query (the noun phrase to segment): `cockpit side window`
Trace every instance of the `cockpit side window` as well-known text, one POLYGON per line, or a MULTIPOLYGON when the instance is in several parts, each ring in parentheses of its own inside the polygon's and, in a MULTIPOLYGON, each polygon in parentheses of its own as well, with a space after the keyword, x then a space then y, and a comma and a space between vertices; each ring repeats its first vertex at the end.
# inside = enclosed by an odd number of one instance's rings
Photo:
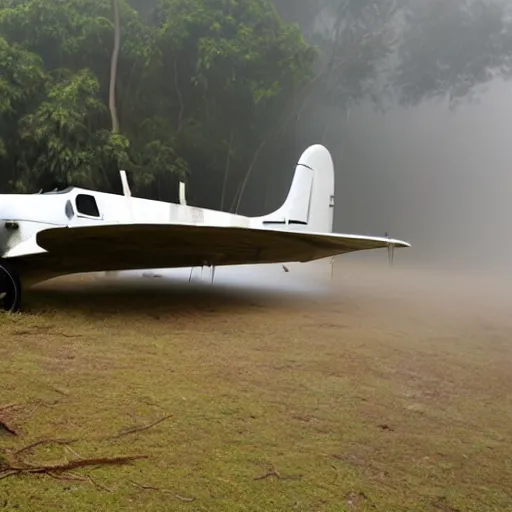
POLYGON ((74 213, 73 205, 72 204, 70 200, 69 199, 66 203, 65 208, 65 214, 68 219, 70 219, 73 217, 74 213))
POLYGON ((95 197, 90 195, 82 194, 76 195, 76 210, 79 215, 86 215, 84 216, 99 218, 100 214, 98 206, 95 197))

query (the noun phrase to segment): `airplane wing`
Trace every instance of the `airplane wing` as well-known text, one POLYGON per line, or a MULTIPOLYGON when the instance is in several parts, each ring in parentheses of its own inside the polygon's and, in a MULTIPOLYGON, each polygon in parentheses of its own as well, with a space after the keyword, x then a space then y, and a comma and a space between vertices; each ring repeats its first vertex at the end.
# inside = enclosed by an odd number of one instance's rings
POLYGON ((408 247, 407 242, 384 238, 337 234, 323 234, 301 231, 189 225, 183 224, 115 224, 111 225, 54 228, 43 230, 37 234, 36 243, 48 252, 15 259, 28 270, 38 268, 59 275, 73 273, 150 268, 172 268, 201 266, 205 264, 218 266, 227 265, 294 262, 305 262, 354 251, 383 248, 393 243, 396 247, 408 247))

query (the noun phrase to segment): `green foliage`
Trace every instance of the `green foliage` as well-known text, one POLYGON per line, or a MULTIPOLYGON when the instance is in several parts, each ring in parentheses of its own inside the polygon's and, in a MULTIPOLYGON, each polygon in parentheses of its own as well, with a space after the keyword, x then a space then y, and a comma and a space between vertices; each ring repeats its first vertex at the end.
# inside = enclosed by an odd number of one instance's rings
POLYGON ((116 186, 120 166, 132 170, 135 192, 142 195, 167 196, 161 190, 172 190, 177 180, 193 177, 198 180, 220 183, 224 174, 228 139, 233 162, 232 189, 236 190, 261 140, 287 112, 292 97, 311 76, 315 53, 305 42, 299 28, 282 23, 270 0, 156 0, 141 14, 132 7, 142 8, 135 2, 121 1, 121 44, 116 91, 121 135, 109 134, 108 92, 114 32, 111 0, 0 0, 0 57, 3 64, 0 81, 0 185, 19 191, 36 191, 51 179, 108 190, 116 186))
MULTIPOLYGON (((258 176, 250 184, 260 195, 281 165, 291 165, 304 144, 324 141, 328 131, 325 112, 342 118, 349 107, 369 98, 379 105, 383 97, 383 83, 399 92, 402 103, 412 106, 427 97, 450 94, 453 99, 464 97, 478 85, 498 74, 511 76, 512 31, 505 1, 464 0, 460 2, 408 0, 169 0, 120 0, 121 42, 115 93, 121 133, 112 135, 108 102, 114 34, 112 0, 0 0, 0 189, 33 192, 56 180, 103 190, 119 189, 118 169, 131 170, 135 194, 174 200, 178 180, 188 180, 188 198, 197 204, 235 209, 251 176, 258 176)), ((339 143, 339 133, 333 129, 333 148, 339 143)))

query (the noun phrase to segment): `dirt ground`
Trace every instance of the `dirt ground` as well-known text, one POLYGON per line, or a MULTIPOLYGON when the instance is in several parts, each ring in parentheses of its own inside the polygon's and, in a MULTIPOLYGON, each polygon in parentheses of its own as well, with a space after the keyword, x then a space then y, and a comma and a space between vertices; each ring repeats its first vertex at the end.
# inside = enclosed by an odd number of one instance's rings
POLYGON ((19 468, 0 481, 0 509, 30 511, 64 510, 72 512, 113 510, 182 511, 361 511, 512 512, 512 293, 510 276, 488 276, 402 267, 348 260, 337 263, 333 285, 322 293, 284 286, 281 292, 249 289, 229 284, 206 287, 179 285, 156 279, 119 283, 76 277, 48 283, 27 295, 27 312, 0 318, 2 390, 0 394, 0 466, 19 468), (124 456, 146 456, 127 465, 97 465, 32 474, 27 469, 87 459, 124 456))

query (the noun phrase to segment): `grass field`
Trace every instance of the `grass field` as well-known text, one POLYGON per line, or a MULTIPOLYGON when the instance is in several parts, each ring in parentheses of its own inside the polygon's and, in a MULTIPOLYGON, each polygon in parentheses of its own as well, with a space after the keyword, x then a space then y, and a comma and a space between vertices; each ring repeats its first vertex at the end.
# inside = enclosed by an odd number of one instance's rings
POLYGON ((384 272, 369 265, 351 263, 337 271, 335 289, 327 297, 270 293, 224 288, 202 289, 158 285, 106 284, 75 278, 49 284, 27 295, 28 311, 22 315, 0 317, 0 360, 2 377, 0 397, 0 452, 4 464, 57 465, 89 458, 148 456, 126 465, 103 465, 39 474, 16 474, 0 481, 0 510, 43 511, 361 511, 512 512, 512 319, 508 283, 449 278, 431 273, 396 269, 384 272), (30 448, 35 441, 66 440, 60 443, 45 442, 30 448))

